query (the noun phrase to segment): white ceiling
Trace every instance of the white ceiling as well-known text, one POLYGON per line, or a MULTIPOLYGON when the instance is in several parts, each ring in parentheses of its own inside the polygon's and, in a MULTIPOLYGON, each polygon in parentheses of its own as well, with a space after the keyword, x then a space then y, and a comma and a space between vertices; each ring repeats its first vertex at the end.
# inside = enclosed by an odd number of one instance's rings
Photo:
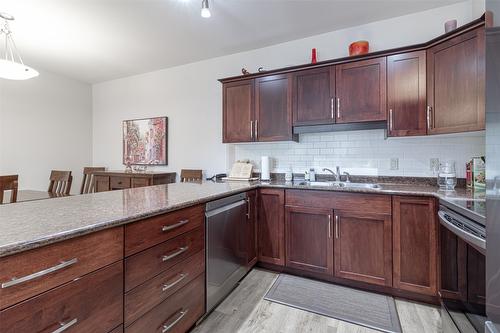
POLYGON ((200 17, 201 0, 0 0, 0 10, 14 15, 17 19, 11 25, 16 43, 26 63, 34 68, 40 68, 90 83, 94 83, 257 48, 334 30, 425 10, 458 2, 462 0, 300 0, 210 0, 212 16, 209 20, 200 17))

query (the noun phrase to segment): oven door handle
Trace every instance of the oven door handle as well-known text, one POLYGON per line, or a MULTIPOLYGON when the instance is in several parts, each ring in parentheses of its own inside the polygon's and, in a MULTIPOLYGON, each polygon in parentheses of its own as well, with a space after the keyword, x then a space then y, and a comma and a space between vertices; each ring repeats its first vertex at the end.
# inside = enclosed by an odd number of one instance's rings
POLYGON ((449 230, 467 242, 472 244, 481 249, 486 250, 486 241, 476 236, 471 234, 456 226, 445 218, 446 213, 443 211, 439 211, 438 214, 440 221, 440 223, 444 226, 449 230))

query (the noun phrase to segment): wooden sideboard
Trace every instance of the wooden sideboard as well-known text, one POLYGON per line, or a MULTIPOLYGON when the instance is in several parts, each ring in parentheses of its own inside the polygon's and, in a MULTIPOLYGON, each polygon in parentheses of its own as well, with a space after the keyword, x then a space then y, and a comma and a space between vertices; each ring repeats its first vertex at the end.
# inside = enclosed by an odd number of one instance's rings
POLYGON ((107 191, 141 187, 162 184, 175 183, 176 179, 176 172, 135 172, 113 171, 99 171, 94 173, 94 187, 96 192, 102 192, 107 191))

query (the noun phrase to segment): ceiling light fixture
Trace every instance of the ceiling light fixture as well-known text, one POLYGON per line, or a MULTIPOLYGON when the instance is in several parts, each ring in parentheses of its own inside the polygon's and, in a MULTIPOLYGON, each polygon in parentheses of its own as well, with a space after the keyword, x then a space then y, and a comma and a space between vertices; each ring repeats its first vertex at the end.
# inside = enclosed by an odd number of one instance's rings
POLYGON ((0 13, 0 18, 4 20, 3 25, 0 29, 0 38, 5 34, 5 39, 4 43, 5 47, 4 54, 0 53, 0 78, 15 80, 24 80, 39 76, 38 72, 32 68, 25 65, 24 64, 12 36, 12 32, 9 26, 9 21, 13 21, 15 19, 12 15, 5 13, 0 13))
POLYGON ((202 0, 202 4, 201 15, 203 18, 209 18, 211 17, 211 13, 209 8, 209 4, 208 0, 202 0))

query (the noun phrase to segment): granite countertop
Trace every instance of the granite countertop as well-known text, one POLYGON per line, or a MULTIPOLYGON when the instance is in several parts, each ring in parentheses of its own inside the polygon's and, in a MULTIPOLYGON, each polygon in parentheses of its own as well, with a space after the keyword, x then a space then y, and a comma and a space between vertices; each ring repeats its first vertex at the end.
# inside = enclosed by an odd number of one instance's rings
POLYGON ((105 192, 4 205, 0 205, 0 257, 9 255, 67 239, 135 221, 147 217, 211 201, 222 197, 260 187, 267 187, 332 191, 422 196, 434 196, 442 200, 459 199, 477 199, 473 192, 461 189, 448 193, 441 192, 434 186, 383 184, 379 189, 353 189, 323 186, 301 185, 281 181, 261 182, 227 182, 179 183, 105 192))

